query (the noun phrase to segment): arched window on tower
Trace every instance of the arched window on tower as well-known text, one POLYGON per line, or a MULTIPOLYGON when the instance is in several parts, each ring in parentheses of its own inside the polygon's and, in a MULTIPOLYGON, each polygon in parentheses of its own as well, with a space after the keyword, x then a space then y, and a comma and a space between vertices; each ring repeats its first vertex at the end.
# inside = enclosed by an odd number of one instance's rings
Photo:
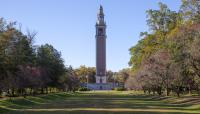
POLYGON ((102 83, 102 78, 100 78, 100 83, 102 83))
POLYGON ((103 30, 104 29, 100 28, 98 30, 98 35, 102 36, 103 34, 103 30))

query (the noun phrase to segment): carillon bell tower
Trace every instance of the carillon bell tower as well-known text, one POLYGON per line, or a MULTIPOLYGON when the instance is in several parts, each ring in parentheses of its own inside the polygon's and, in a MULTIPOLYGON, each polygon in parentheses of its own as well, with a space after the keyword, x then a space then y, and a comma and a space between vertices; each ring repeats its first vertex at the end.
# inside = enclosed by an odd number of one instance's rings
POLYGON ((106 24, 104 20, 104 15, 103 8, 100 4, 100 7, 97 15, 96 30, 96 83, 99 84, 103 84, 107 83, 106 70, 106 24))
POLYGON ((104 18, 103 6, 102 8, 101 4, 97 14, 97 21, 95 26, 96 30, 96 36, 95 34, 96 42, 96 77, 96 83, 87 83, 87 88, 91 89, 92 90, 110 90, 114 88, 115 87, 115 83, 109 82, 107 82, 106 69, 106 36, 106 24, 104 18))

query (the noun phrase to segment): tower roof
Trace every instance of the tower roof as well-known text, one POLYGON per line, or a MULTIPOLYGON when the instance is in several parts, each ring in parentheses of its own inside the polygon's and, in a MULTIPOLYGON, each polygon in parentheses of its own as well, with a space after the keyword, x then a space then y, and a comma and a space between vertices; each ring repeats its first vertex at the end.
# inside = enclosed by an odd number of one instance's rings
POLYGON ((102 5, 100 5, 97 16, 97 21, 96 25, 106 26, 104 25, 106 25, 104 19, 104 14, 102 5))
POLYGON ((103 10, 103 8, 101 4, 99 10, 98 15, 104 15, 103 10))

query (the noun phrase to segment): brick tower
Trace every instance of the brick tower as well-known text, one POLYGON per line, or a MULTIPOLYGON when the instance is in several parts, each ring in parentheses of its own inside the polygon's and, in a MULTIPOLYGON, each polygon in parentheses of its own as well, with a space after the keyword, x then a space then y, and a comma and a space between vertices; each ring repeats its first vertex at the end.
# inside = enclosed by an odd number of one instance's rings
POLYGON ((106 70, 106 24, 104 20, 104 17, 103 8, 104 7, 100 6, 97 16, 96 29, 96 83, 99 84, 103 84, 107 83, 106 70))

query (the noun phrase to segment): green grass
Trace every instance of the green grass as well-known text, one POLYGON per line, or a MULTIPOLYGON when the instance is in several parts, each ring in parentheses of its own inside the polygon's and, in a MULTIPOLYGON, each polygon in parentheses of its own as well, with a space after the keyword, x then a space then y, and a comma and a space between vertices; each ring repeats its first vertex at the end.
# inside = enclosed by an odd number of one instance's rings
POLYGON ((200 113, 200 97, 194 96, 193 97, 189 96, 185 96, 181 98, 172 97, 168 97, 148 96, 140 94, 140 92, 134 92, 128 91, 130 92, 110 91, 92 91, 90 92, 83 92, 71 94, 69 93, 57 93, 45 95, 37 96, 34 97, 30 96, 26 98, 15 98, 3 100, 0 100, 0 113, 3 114, 125 114, 123 113, 130 114, 196 114, 200 113))

